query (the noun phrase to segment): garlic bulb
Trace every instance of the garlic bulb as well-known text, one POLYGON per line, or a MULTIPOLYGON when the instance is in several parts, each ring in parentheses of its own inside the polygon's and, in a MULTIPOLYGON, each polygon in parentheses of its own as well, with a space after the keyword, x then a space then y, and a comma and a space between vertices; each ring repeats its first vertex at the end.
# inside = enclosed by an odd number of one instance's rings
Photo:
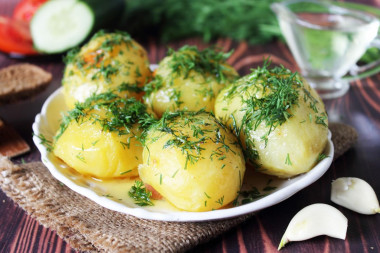
POLYGON ((380 212, 379 202, 373 189, 367 182, 361 179, 352 177, 343 177, 339 178, 332 182, 331 201, 337 204, 359 213, 364 214, 375 214, 380 212))
POLYGON ((291 241, 300 241, 305 240, 321 235, 325 235, 345 240, 347 230, 347 226, 348 222, 346 217, 337 209, 329 205, 325 204, 317 203, 308 206, 304 208, 296 214, 290 222, 281 240, 278 250, 285 246, 285 244, 291 241))

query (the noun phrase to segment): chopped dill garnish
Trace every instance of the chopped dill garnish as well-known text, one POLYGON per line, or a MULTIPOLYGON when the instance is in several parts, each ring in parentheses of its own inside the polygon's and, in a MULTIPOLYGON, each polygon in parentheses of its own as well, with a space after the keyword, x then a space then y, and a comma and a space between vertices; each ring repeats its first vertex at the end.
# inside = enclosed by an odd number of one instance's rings
POLYGON ((136 66, 135 73, 136 77, 141 77, 142 75, 138 66, 136 66))
POLYGON ((63 61, 66 64, 68 64, 74 61, 76 58, 80 50, 79 46, 74 48, 68 51, 68 53, 64 56, 63 61))
POLYGON ((186 45, 176 51, 172 49, 168 49, 168 55, 159 65, 158 69, 164 69, 166 73, 162 75, 158 72, 150 82, 144 86, 145 97, 149 97, 153 93, 164 87, 170 87, 171 89, 170 99, 175 102, 175 107, 179 107, 184 103, 181 100, 181 95, 180 90, 174 79, 180 78, 184 80, 188 79, 194 81, 196 76, 201 76, 203 80, 197 78, 197 82, 200 86, 193 91, 201 96, 211 99, 215 97, 213 85, 211 81, 215 81, 219 84, 225 84, 235 80, 238 76, 236 72, 231 68, 227 67, 226 61, 232 52, 226 53, 220 52, 219 49, 213 47, 200 50, 195 46, 190 46, 186 45))
POLYGON ((132 172, 132 170, 126 170, 128 171, 124 171, 120 173, 120 175, 124 175, 128 173, 132 172))
POLYGON ((328 127, 327 123, 325 122, 329 119, 328 118, 326 113, 321 113, 320 117, 319 115, 314 116, 316 117, 315 123, 318 124, 320 124, 326 127, 328 127))
POLYGON ((110 64, 106 65, 102 62, 99 68, 97 68, 97 72, 91 77, 92 80, 96 80, 100 77, 104 77, 102 78, 108 83, 109 83, 113 80, 111 80, 111 76, 113 76, 117 75, 119 71, 119 67, 116 65, 112 65, 110 64))
POLYGON ((76 156, 76 158, 85 163, 86 163, 86 161, 82 152, 79 152, 76 156))
MULTIPOLYGON (((262 141, 266 147, 271 134, 275 129, 283 124, 294 116, 294 112, 302 99, 315 115, 315 123, 327 126, 327 116, 325 112, 318 112, 317 105, 319 102, 309 91, 304 85, 300 76, 281 66, 279 67, 269 68, 270 62, 268 58, 262 66, 252 70, 250 74, 240 79, 229 86, 224 94, 224 100, 229 101, 236 98, 240 100, 242 106, 229 114, 231 122, 230 127, 237 136, 244 137, 238 140, 244 148, 244 153, 245 157, 257 166, 260 158, 256 148, 257 142, 262 141), (255 140, 249 137, 259 128, 265 127, 266 131, 259 137, 259 140, 255 140)), ((308 117, 311 123, 313 120, 313 116, 311 112, 308 117)), ((286 163, 291 164, 290 159, 286 159, 286 163)), ((304 120, 299 123, 307 122, 304 120)))
POLYGON ((267 191, 265 192, 269 191, 272 191, 276 189, 277 189, 277 187, 271 186, 267 185, 269 186, 265 186, 263 189, 263 191, 267 191))
MULTIPOLYGON (((222 123, 215 118, 212 113, 201 110, 197 112, 183 111, 170 112, 170 111, 165 112, 160 120, 151 127, 149 131, 155 131, 160 133, 154 137, 147 140, 151 143, 155 143, 159 138, 169 135, 162 148, 167 149, 174 147, 180 149, 185 158, 184 169, 188 169, 189 165, 194 164, 201 159, 206 159, 202 155, 205 148, 205 143, 210 142, 217 144, 216 148, 211 153, 209 159, 213 159, 215 156, 219 160, 223 160, 227 157, 226 155, 229 151, 235 154, 235 150, 231 150, 230 145, 238 146, 238 143, 226 143, 225 136, 221 133, 221 129, 226 127, 222 123), (210 120, 210 123, 204 120, 206 119, 210 120), (186 125, 188 130, 184 131, 186 125)), ((146 143, 143 144, 147 147, 146 143)))
POLYGON ((217 48, 207 48, 203 50, 199 50, 196 46, 191 46, 187 45, 180 48, 177 52, 170 48, 168 51, 168 55, 173 57, 169 64, 171 69, 171 74, 174 74, 176 76, 183 76, 185 79, 188 78, 191 71, 194 71, 203 75, 210 75, 214 78, 220 83, 224 83, 227 78, 225 74, 226 67, 223 65, 229 57, 231 55, 232 51, 228 53, 218 52, 217 48))
POLYGON ((233 205, 236 206, 245 204, 250 203, 254 201, 259 198, 264 197, 268 194, 268 192, 275 190, 277 187, 269 185, 271 184, 273 180, 271 179, 269 179, 266 184, 266 185, 262 190, 267 193, 266 194, 262 194, 256 187, 252 187, 252 189, 248 191, 240 191, 239 190, 238 195, 233 202, 233 205), (239 204, 239 197, 241 197, 241 201, 239 204))
POLYGON ((39 138, 40 140, 40 144, 41 144, 47 148, 45 149, 49 152, 53 151, 53 142, 47 139, 46 138, 43 134, 38 134, 40 135, 33 135, 39 138))
POLYGON ((170 100, 174 101, 177 107, 180 107, 184 102, 180 100, 181 98, 181 91, 176 89, 172 89, 171 91, 170 100))
POLYGON ((134 83, 136 84, 132 84, 124 82, 118 86, 117 89, 118 92, 127 91, 134 92, 138 93, 143 91, 143 88, 138 86, 138 84, 134 83))
POLYGON ((319 162, 328 157, 330 156, 325 155, 327 154, 322 153, 318 155, 320 156, 317 157, 317 162, 319 162))
MULTIPOLYGON (((260 191, 255 187, 251 187, 253 188, 249 191, 241 191, 240 190, 239 195, 242 196, 241 202, 240 204, 242 205, 253 202, 254 201, 257 199, 265 196, 265 194, 261 194, 260 191)), ((236 206, 239 205, 238 198, 234 201, 234 205, 236 206)))
MULTIPOLYGON (((81 76, 86 79, 91 79, 88 81, 103 82, 110 83, 114 81, 114 77, 121 74, 126 69, 124 60, 120 60, 114 55, 119 55, 133 47, 135 47, 134 42, 128 33, 117 31, 107 34, 103 29, 94 35, 88 43, 81 48, 75 48, 69 51, 64 58, 66 65, 63 81, 62 80, 63 85, 67 84, 71 82, 70 77, 74 75, 75 71, 79 71, 81 76), (94 43, 98 46, 95 47, 90 43, 94 43)), ((140 70, 136 68, 136 73, 141 76, 140 70)))
POLYGON ((221 198, 216 201, 215 202, 221 205, 222 206, 223 206, 224 198, 224 196, 221 197, 221 198))
MULTIPOLYGON (((70 110, 63 116, 58 133, 55 137, 55 140, 59 139, 71 122, 74 121, 80 124, 87 120, 101 125, 103 131, 116 132, 120 135, 125 135, 131 133, 134 125, 138 123, 140 128, 143 132, 148 129, 151 125, 157 121, 154 117, 147 112, 147 106, 133 98, 122 98, 111 91, 99 94, 94 94, 85 100, 85 102, 76 104, 74 109, 70 110)), ((125 142, 121 142, 124 148, 129 148, 130 139, 128 138, 125 142)), ((138 139, 143 138, 143 134, 140 136, 134 136, 138 139)))
POLYGON ((286 160, 285 159, 285 164, 291 166, 292 164, 291 160, 290 159, 289 153, 287 153, 286 160))
POLYGON ((268 130, 266 134, 261 138, 266 142, 271 132, 287 120, 293 116, 291 109, 293 106, 298 104, 299 92, 297 88, 303 85, 296 73, 292 73, 283 67, 276 67, 272 69, 268 69, 269 63, 267 60, 262 67, 255 70, 247 77, 246 81, 239 90, 243 89, 249 86, 254 86, 258 93, 262 93, 262 96, 258 98, 248 97, 250 98, 242 98, 244 108, 242 109, 245 113, 242 124, 244 133, 247 133, 258 128, 261 123, 264 123, 268 130))
POLYGON ((132 186, 128 193, 129 196, 135 200, 135 204, 141 206, 153 206, 153 202, 151 200, 152 192, 148 191, 145 187, 143 182, 141 181, 135 181, 135 185, 132 186))
POLYGON ((123 149, 127 148, 128 150, 130 147, 130 145, 129 138, 127 143, 120 141, 121 146, 122 144, 123 149))
POLYGON ((173 179, 175 177, 179 170, 177 169, 172 176, 173 179))

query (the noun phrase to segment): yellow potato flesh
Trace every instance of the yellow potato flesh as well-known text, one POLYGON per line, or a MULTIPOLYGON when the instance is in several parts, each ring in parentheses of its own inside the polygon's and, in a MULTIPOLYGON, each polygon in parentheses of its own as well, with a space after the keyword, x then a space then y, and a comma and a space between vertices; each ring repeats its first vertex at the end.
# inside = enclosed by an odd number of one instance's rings
MULTIPOLYGON (((269 127, 267 126, 265 121, 260 124, 256 130, 252 129, 246 132, 243 129, 240 133, 240 138, 242 145, 246 148, 246 140, 252 140, 258 153, 259 159, 252 161, 261 167, 256 168, 266 174, 273 175, 285 178, 290 177, 307 172, 315 165, 319 155, 323 152, 327 142, 328 129, 326 125, 321 124, 317 123, 319 117, 324 118, 325 124, 327 124, 327 116, 325 113, 324 104, 315 91, 304 81, 304 87, 317 102, 315 105, 318 114, 310 107, 310 100, 304 101, 305 93, 303 89, 299 89, 299 94, 298 105, 293 106, 289 111, 293 116, 272 131, 268 137, 267 145, 262 138, 268 131, 269 127)), ((215 108, 215 116, 232 129, 239 129, 242 125, 243 120, 246 110, 243 100, 252 99, 256 99, 264 97, 270 93, 262 90, 253 85, 249 86, 245 85, 247 78, 241 78, 235 85, 239 86, 232 94, 228 95, 234 88, 232 85, 221 91, 216 101, 215 108)))
POLYGON ((138 176, 137 166, 142 162, 142 148, 141 143, 136 140, 135 135, 140 133, 137 126, 128 134, 120 135, 116 132, 105 132, 99 122, 95 123, 87 117, 81 122, 77 123, 75 120, 70 123, 67 128, 54 144, 54 154, 75 170, 84 175, 87 175, 102 179, 104 178, 127 177, 131 177, 138 176))
MULTIPOLYGON (((117 90, 123 83, 131 85, 143 86, 145 82, 151 78, 151 73, 147 53, 138 43, 132 40, 125 41, 120 39, 121 34, 106 34, 93 39, 80 49, 78 53, 66 66, 62 83, 64 88, 63 92, 67 106, 71 109, 74 108, 76 102, 82 102, 94 93, 98 94, 110 90, 117 90)), ((142 94, 133 92, 129 90, 118 92, 120 96, 141 98, 142 94)))
POLYGON ((162 86, 158 90, 153 92, 145 99, 145 103, 148 104, 160 118, 166 110, 173 111, 180 110, 197 111, 203 108, 207 111, 213 112, 214 108, 215 99, 218 93, 228 84, 238 76, 237 72, 232 67, 227 64, 222 64, 224 69, 223 72, 227 79, 220 83, 212 73, 200 73, 193 70, 190 70, 187 77, 182 74, 172 73, 172 70, 170 66, 173 62, 173 56, 166 56, 160 63, 156 71, 155 76, 157 78, 161 78, 162 82, 162 86))
MULTIPOLYGON (((208 211, 221 208, 233 201, 237 196, 241 186, 245 171, 245 164, 243 155, 241 149, 236 143, 236 138, 233 134, 216 123, 214 117, 207 114, 195 116, 205 123, 202 127, 206 139, 197 145, 202 149, 199 154, 193 149, 189 154, 199 157, 197 161, 192 162, 187 158, 186 149, 185 150, 178 146, 166 146, 169 141, 174 138, 172 134, 167 133, 154 129, 149 131, 143 153, 143 165, 139 167, 140 178, 146 183, 150 185, 172 204, 178 208, 187 211, 208 211), (228 152, 224 147, 222 143, 215 143, 216 135, 218 131, 230 149, 228 152)), ((197 138, 193 136, 194 132, 189 125, 185 125, 184 119, 176 119, 175 126, 171 127, 175 134, 179 134, 182 136, 189 136, 188 141, 199 141, 200 136, 197 138)))

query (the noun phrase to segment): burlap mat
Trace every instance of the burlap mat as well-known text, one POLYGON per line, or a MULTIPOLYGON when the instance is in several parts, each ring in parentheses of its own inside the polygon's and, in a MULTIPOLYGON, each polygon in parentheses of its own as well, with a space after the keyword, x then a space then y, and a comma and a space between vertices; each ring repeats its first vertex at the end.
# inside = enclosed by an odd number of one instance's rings
MULTIPOLYGON (((72 191, 53 178, 45 166, 40 162, 19 165, 15 165, 4 157, 0 157, 0 182, 2 190, 20 206, 43 225, 55 231, 75 249, 82 251, 129 252, 182 252, 200 243, 205 242, 217 236, 247 219, 252 214, 226 220, 194 223, 163 222, 140 219, 103 208, 90 200, 72 191)), ((330 127, 335 148, 335 159, 349 149, 357 139, 357 134, 354 128, 342 124, 332 123, 330 127)))

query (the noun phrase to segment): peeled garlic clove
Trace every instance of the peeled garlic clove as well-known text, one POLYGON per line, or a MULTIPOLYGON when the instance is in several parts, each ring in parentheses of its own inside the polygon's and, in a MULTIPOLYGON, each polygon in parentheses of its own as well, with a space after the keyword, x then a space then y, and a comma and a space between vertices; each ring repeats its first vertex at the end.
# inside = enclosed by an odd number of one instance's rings
POLYGON ((373 189, 367 182, 361 179, 352 177, 343 177, 339 178, 332 182, 331 201, 337 204, 362 214, 375 214, 380 212, 379 202, 373 189))
POLYGON ((337 209, 329 205, 325 204, 317 203, 308 206, 304 208, 296 214, 290 222, 281 240, 278 250, 285 246, 285 244, 291 241, 300 241, 309 239, 321 235, 325 235, 337 238, 344 240, 346 236, 348 222, 346 217, 337 209))

